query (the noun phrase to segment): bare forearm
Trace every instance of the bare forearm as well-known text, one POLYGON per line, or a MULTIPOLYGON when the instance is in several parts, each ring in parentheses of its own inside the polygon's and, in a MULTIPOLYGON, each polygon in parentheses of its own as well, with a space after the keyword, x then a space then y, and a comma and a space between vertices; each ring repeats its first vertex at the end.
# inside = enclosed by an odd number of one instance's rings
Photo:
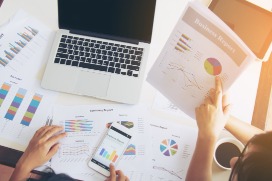
POLYGON ((198 137, 195 150, 189 167, 186 178, 186 181, 197 181, 201 180, 202 181, 210 181, 212 177, 212 169, 213 153, 216 141, 216 137, 212 136, 208 137, 203 137, 205 136, 198 135, 198 137))
POLYGON ((26 181, 29 177, 31 173, 30 172, 32 171, 29 171, 20 166, 16 166, 16 168, 15 168, 13 173, 9 181, 26 181))
POLYGON ((234 136, 240 141, 244 144, 246 144, 255 134, 259 134, 264 132, 264 131, 256 127, 242 121, 232 116, 231 116, 226 125, 225 124, 225 129, 226 129, 234 136))

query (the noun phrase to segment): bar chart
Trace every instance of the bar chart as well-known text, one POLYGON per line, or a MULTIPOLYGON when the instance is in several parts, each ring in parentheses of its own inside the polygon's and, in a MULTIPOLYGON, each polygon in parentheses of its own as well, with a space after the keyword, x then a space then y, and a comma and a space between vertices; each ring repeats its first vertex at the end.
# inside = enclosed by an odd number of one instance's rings
POLYGON ((91 120, 67 120, 64 122, 65 132, 88 132, 92 131, 93 125, 93 121, 91 120))
POLYGON ((191 40, 186 34, 182 34, 178 40, 177 45, 176 43, 175 50, 176 50, 182 53, 185 53, 186 51, 190 51, 191 47, 189 44, 191 40))
POLYGON ((36 93, 33 97, 31 101, 29 106, 28 107, 26 113, 25 113, 23 118, 21 122, 21 124, 25 126, 29 126, 31 121, 32 121, 33 118, 37 109, 38 109, 38 105, 39 106, 43 96, 39 94, 36 93))
POLYGON ((27 90, 20 88, 19 87, 18 93, 17 91, 16 95, 13 100, 4 118, 6 118, 8 120, 12 121, 14 118, 26 94, 27 90))
POLYGON ((28 43, 30 43, 34 37, 38 35, 39 31, 36 29, 30 26, 26 26, 23 31, 16 34, 18 36, 15 36, 17 40, 13 41, 9 40, 10 41, 4 48, 3 52, 1 53, 0 54, 0 65, 2 65, 4 67, 8 65, 10 61, 14 59, 22 50, 22 49, 26 47, 28 43))
POLYGON ((11 84, 7 83, 3 83, 3 84, 0 90, 0 108, 5 99, 11 87, 11 84))
POLYGON ((99 155, 108 160, 112 161, 113 163, 117 160, 118 156, 116 153, 116 151, 110 152, 109 152, 104 148, 102 148, 102 149, 99 154, 99 155))

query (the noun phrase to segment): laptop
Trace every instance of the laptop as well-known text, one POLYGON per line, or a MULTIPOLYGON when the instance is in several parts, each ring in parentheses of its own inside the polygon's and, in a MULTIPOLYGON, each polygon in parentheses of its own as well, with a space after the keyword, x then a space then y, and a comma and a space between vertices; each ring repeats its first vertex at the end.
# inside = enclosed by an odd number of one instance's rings
MULTIPOLYGON (((272 13, 269 11, 247 1, 243 0, 213 0, 209 6, 210 11, 211 10, 229 26, 245 43, 252 51, 256 56, 258 60, 268 61, 268 60, 272 50, 272 13)), ((270 3, 267 8, 268 9, 272 9, 272 3, 270 3)))
POLYGON ((58 0, 58 13, 59 29, 56 34, 41 85, 43 88, 63 92, 87 96, 91 96, 103 99, 130 104, 134 104, 138 102, 140 95, 143 82, 151 39, 155 10, 156 0, 75 0, 58 0))

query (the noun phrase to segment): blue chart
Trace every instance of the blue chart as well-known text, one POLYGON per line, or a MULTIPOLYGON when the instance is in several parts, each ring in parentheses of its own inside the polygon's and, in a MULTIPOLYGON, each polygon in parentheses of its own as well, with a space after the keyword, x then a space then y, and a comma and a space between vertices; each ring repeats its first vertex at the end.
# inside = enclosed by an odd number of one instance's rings
POLYGON ((30 26, 26 26, 28 27, 25 27, 25 31, 18 33, 17 32, 18 38, 19 39, 13 42, 10 42, 8 45, 9 48, 7 48, 3 51, 3 55, 4 56, 0 57, 0 65, 4 66, 4 67, 8 65, 10 61, 14 59, 15 58, 17 54, 19 54, 24 47, 39 33, 39 31, 35 29, 30 26))

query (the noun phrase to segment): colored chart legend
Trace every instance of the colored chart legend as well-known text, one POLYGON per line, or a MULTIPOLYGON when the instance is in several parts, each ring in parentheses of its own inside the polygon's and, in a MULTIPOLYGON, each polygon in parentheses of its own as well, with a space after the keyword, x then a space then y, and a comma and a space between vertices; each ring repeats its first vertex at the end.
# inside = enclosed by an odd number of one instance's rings
POLYGON ((204 65, 204 67, 207 73, 211 75, 216 76, 220 74, 222 70, 222 67, 220 63, 217 59, 213 58, 207 58, 209 59, 205 60, 204 65))
POLYGON ((178 146, 176 142, 174 140, 168 139, 166 139, 162 141, 160 145, 160 151, 164 154, 162 155, 168 156, 172 156, 176 154, 178 150, 178 146))
POLYGON ((66 120, 64 124, 65 130, 65 132, 76 132, 91 131, 93 127, 93 121, 87 120, 66 120))
POLYGON ((114 151, 111 153, 110 153, 103 148, 102 149, 99 154, 101 156, 104 158, 106 158, 108 160, 112 161, 113 163, 117 160, 118 156, 117 154, 116 156, 116 151, 114 151))
POLYGON ((135 145, 131 144, 130 144, 125 151, 123 155, 136 155, 136 149, 135 145))
POLYGON ((38 109, 38 105, 39 106, 43 96, 38 94, 35 94, 32 99, 32 100, 29 105, 27 110, 21 122, 22 125, 29 126, 34 116, 37 109, 38 109))
POLYGON ((0 91, 0 108, 5 99, 11 87, 11 85, 7 83, 4 83, 1 88, 0 91))
POLYGON ((5 116, 5 118, 12 121, 13 120, 15 116, 17 111, 21 104, 27 91, 27 90, 20 88, 19 87, 18 93, 17 91, 16 95, 13 100, 5 116))

